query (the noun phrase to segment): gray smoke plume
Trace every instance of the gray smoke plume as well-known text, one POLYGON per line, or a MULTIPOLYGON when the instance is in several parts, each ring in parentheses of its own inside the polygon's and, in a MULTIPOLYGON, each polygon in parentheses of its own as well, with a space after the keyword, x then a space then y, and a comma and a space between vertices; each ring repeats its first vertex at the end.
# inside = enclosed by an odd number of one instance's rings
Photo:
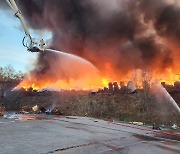
POLYGON ((53 35, 53 39, 51 45, 52 49, 64 51, 80 56, 88 60, 98 67, 100 71, 106 74, 109 67, 114 69, 113 70, 118 76, 130 70, 147 67, 148 68, 157 68, 163 71, 166 67, 173 66, 173 53, 177 51, 172 51, 171 46, 167 43, 170 39, 173 43, 177 43, 180 37, 180 6, 178 1, 168 0, 97 0, 21 0, 16 0, 16 1, 29 25, 34 29, 47 29, 51 31, 53 35))

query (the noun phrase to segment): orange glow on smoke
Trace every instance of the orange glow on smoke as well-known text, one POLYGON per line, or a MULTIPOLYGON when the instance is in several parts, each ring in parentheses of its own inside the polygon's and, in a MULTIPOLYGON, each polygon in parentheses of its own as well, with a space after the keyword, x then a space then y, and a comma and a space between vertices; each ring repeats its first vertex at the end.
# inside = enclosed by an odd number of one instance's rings
POLYGON ((157 62, 147 71, 143 77, 143 71, 139 70, 134 70, 128 71, 124 73, 121 72, 121 68, 113 68, 110 62, 104 62, 104 68, 106 69, 100 72, 91 64, 83 60, 67 55, 62 54, 60 59, 56 60, 56 61, 46 74, 39 74, 40 76, 33 74, 32 72, 16 87, 17 89, 22 88, 26 90, 30 88, 34 90, 40 90, 46 88, 53 88, 57 90, 74 90, 72 89, 79 90, 96 90, 100 88, 108 87, 109 82, 117 81, 119 86, 122 80, 126 86, 129 81, 133 81, 134 85, 138 88, 142 88, 143 81, 147 81, 152 84, 152 81, 165 82, 170 85, 174 85, 174 81, 180 81, 180 68, 176 60, 176 66, 167 68, 163 71, 156 67, 157 62), (62 71, 65 76, 62 76, 62 71))

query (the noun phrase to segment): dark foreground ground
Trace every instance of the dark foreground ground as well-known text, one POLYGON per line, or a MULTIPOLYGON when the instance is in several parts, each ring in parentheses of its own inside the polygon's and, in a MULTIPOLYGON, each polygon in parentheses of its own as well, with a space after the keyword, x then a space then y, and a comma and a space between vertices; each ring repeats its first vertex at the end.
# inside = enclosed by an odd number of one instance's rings
MULTIPOLYGON (((125 121, 132 122, 142 122, 145 124, 153 125, 154 123, 157 125, 164 125, 169 127, 175 124, 180 127, 180 115, 172 104, 166 100, 160 99, 162 101, 158 102, 156 97, 150 94, 145 94, 142 90, 135 93, 101 93, 93 94, 89 92, 83 91, 63 91, 59 92, 51 91, 38 92, 14 91, 7 93, 2 101, 5 107, 6 111, 20 111, 24 110, 31 113, 33 106, 37 105, 41 108, 49 109, 58 108, 58 109, 62 115, 81 116, 85 116, 104 119, 125 121)), ((180 91, 175 92, 170 93, 180 107, 180 91)))
MULTIPOLYGON (((173 140, 162 138, 163 136, 162 132, 156 131, 151 130, 153 129, 137 126, 110 122, 91 118, 83 117, 64 117, 56 116, 34 115, 5 115, 5 118, 0 118, 0 154, 39 154, 60 153, 89 154, 102 153, 102 154, 106 153, 137 154, 141 153, 164 154, 180 154, 180 142, 176 140, 173 140)), ((177 139, 178 134, 176 134, 177 139)))

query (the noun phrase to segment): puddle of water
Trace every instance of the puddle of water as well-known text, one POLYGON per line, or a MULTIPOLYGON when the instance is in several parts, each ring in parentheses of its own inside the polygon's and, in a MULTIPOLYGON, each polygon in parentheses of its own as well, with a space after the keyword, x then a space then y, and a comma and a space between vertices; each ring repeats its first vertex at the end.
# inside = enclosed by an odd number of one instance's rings
POLYGON ((22 121, 33 120, 41 120, 46 119, 48 118, 44 115, 38 116, 40 115, 34 115, 22 114, 18 114, 11 112, 13 113, 5 113, 3 117, 5 119, 10 119, 22 121))
POLYGON ((68 119, 78 119, 76 118, 63 116, 61 115, 55 115, 39 114, 18 114, 14 112, 6 112, 2 118, 7 119, 18 120, 16 121, 20 120, 19 121, 36 120, 40 120, 53 119, 67 118, 68 119))

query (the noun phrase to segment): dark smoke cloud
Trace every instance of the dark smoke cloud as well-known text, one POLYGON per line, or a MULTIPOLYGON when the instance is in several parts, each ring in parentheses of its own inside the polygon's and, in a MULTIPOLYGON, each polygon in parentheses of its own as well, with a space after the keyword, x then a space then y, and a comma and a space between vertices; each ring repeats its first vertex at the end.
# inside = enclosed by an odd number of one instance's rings
POLYGON ((33 29, 42 29, 44 28, 50 30, 53 34, 53 38, 51 47, 55 49, 72 53, 85 58, 97 66, 102 72, 106 72, 106 64, 110 64, 113 69, 120 73, 133 69, 146 67, 150 68, 158 65, 162 70, 173 65, 173 59, 172 52, 167 43, 163 43, 163 40, 172 39, 178 42, 180 35, 180 8, 174 3, 169 3, 165 0, 111 0, 111 2, 107 0, 31 0, 16 0, 27 21, 33 29))
POLYGON ((158 17, 157 22, 156 20, 155 26, 158 31, 158 33, 162 36, 167 37, 165 36, 170 37, 172 37, 175 41, 179 41, 180 37, 180 8, 176 7, 171 5, 172 6, 166 6, 164 10, 162 11, 158 17))
POLYGON ((0 9, 8 9, 8 6, 5 0, 0 0, 0 9))

